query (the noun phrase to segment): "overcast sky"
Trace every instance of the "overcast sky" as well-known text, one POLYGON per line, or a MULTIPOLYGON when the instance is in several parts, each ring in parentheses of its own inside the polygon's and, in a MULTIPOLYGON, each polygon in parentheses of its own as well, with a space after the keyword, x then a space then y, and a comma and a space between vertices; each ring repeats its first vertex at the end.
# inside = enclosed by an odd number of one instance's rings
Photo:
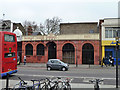
POLYGON ((43 23, 47 18, 51 18, 56 16, 62 19, 62 22, 70 23, 71 22, 86 22, 99 21, 99 19, 110 18, 117 18, 118 16, 118 1, 120 0, 0 0, 0 19, 8 19, 12 21, 12 22, 21 23, 25 21, 25 20, 34 21, 38 23, 43 23), (5 14, 4 18, 3 15, 3 14, 5 14))

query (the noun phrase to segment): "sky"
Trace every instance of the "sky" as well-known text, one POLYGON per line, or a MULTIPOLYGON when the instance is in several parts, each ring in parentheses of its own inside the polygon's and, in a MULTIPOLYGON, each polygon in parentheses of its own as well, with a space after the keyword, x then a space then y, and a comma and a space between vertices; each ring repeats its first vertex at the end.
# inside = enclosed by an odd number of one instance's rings
POLYGON ((13 22, 19 23, 23 23, 25 20, 30 21, 34 21, 38 24, 42 23, 47 19, 49 18, 50 19, 54 17, 57 17, 61 19, 62 21, 60 22, 68 23, 85 22, 97 22, 100 20, 98 19, 111 18, 117 18, 118 16, 118 1, 120 0, 0 0, 0 19, 9 20, 10 20, 13 22), (4 13, 4 17, 3 15, 4 13))

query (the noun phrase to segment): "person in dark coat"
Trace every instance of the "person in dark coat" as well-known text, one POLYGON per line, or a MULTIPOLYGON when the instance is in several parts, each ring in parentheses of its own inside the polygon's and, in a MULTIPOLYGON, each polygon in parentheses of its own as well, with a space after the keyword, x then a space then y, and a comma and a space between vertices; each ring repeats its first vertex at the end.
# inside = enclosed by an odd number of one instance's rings
POLYGON ((26 56, 24 56, 24 65, 26 65, 26 56))
POLYGON ((107 68, 106 59, 104 56, 102 62, 101 66, 102 68, 104 63, 105 64, 107 68))
POLYGON ((103 67, 103 66, 104 62, 103 64, 104 58, 104 56, 101 62, 101 67, 103 67))
POLYGON ((111 60, 112 62, 111 64, 114 68, 114 58, 112 56, 111 60))
POLYGON ((111 65, 112 67, 112 56, 110 56, 109 59, 109 67, 111 65))
POLYGON ((107 68, 107 56, 104 61, 104 63, 106 66, 107 68))

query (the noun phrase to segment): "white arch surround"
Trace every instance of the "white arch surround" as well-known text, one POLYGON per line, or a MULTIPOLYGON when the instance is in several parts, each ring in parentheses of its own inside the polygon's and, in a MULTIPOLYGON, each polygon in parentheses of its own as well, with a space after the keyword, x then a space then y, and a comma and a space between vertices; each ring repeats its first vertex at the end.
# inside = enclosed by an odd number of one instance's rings
POLYGON ((17 37, 17 42, 23 41, 22 40, 22 35, 23 35, 20 29, 19 30, 17 26, 17 30, 16 28, 13 33, 15 33, 17 37))

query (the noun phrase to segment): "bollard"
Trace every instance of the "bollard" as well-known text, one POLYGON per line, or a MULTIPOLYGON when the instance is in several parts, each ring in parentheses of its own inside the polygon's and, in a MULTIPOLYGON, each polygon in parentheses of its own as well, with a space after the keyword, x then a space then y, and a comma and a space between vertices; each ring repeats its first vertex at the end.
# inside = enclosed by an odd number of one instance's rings
POLYGON ((94 90, 100 90, 99 87, 99 79, 96 79, 96 82, 94 86, 94 90))
POLYGON ((9 74, 7 72, 6 84, 6 90, 8 90, 9 82, 9 74))

